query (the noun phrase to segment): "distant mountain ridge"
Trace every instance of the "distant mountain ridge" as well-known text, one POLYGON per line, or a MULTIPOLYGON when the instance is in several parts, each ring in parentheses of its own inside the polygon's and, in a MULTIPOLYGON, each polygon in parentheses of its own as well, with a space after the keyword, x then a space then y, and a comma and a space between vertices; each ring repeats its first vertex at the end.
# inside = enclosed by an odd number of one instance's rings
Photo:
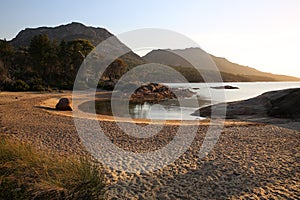
POLYGON ((27 28, 18 33, 16 37, 11 40, 11 44, 16 47, 27 46, 29 46, 31 40, 35 35, 44 34, 48 35, 49 39, 52 40, 63 41, 61 40, 69 41, 77 39, 86 39, 92 42, 93 46, 98 44, 104 40, 114 35, 110 33, 110 32, 103 28, 101 28, 89 27, 77 22, 72 22, 72 23, 55 27, 47 27, 31 28, 27 28))
MULTIPOLYGON (((210 55, 212 59, 215 63, 220 72, 222 73, 224 81, 300 81, 300 78, 290 76, 273 74, 272 73, 262 72, 253 68, 233 63, 224 58, 213 56, 215 55, 210 55)), ((183 68, 191 68, 193 67, 189 62, 177 55, 169 52, 170 51, 161 49, 157 50, 154 50, 142 57, 148 62, 159 63, 161 64, 183 68)), ((195 48, 186 48, 188 49, 173 50, 171 51, 180 54, 184 53, 184 54, 196 57, 199 56, 199 49, 195 48)))
MULTIPOLYGON (((59 42, 63 40, 68 41, 79 39, 85 39, 91 41, 94 46, 96 46, 104 40, 114 35, 104 28, 97 28, 89 26, 76 22, 72 22, 72 23, 55 27, 27 28, 18 33, 16 37, 9 42, 16 48, 23 47, 28 47, 32 38, 37 35, 42 34, 47 34, 50 40, 55 40, 59 42)), ((250 67, 233 63, 224 58, 218 57, 211 55, 212 60, 214 61, 222 75, 224 81, 300 81, 300 78, 288 76, 271 74, 271 73, 262 72, 250 67)), ((178 67, 176 69, 183 69, 187 67, 191 67, 189 63, 183 59, 178 58, 178 56, 170 55, 170 53, 164 50, 154 50, 143 57, 141 57, 134 53, 130 52, 122 57, 130 68, 148 62, 154 62, 178 67)), ((194 48, 187 48, 189 49, 177 50, 174 51, 180 51, 193 56, 198 56, 194 48)), ((196 78, 194 82, 200 81, 196 78)), ((189 71, 190 74, 193 74, 193 71, 189 71)))
POLYGON ((263 72, 251 67, 247 66, 240 65, 229 61, 225 58, 218 57, 211 55, 212 58, 216 64, 220 71, 229 73, 234 74, 246 76, 253 76, 268 77, 276 80, 277 81, 300 81, 300 78, 285 75, 281 75, 265 72, 263 72))

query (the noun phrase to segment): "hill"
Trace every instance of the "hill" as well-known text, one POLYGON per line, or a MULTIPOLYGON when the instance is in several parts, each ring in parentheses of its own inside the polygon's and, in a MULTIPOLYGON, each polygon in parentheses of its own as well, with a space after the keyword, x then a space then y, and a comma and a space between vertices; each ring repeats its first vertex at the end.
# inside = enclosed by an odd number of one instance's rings
MULTIPOLYGON (((49 27, 27 28, 19 32, 16 37, 9 42, 16 48, 25 47, 29 47, 30 43, 34 36, 41 35, 47 35, 50 40, 60 42, 64 40, 66 42, 75 40, 79 40, 81 39, 90 41, 94 46, 96 46, 103 41, 110 37, 114 35, 103 28, 86 26, 83 24, 77 22, 73 22, 68 24, 55 27, 49 27)), ((128 53, 121 58, 131 67, 142 64, 146 62, 139 56, 132 52, 128 53)))
MULTIPOLYGON (((224 58, 213 56, 215 55, 210 55, 212 60, 214 61, 222 76, 224 81, 300 81, 300 78, 292 77, 293 76, 278 75, 270 73, 262 72, 253 68, 233 63, 224 58)), ((154 50, 145 55, 145 56, 142 58, 148 62, 153 62, 167 65, 172 66, 176 69, 180 69, 184 72, 191 71, 187 74, 193 74, 192 69, 192 65, 188 61, 177 55, 176 56, 177 53, 181 55, 187 55, 190 57, 199 57, 199 48, 187 48, 189 49, 177 50, 172 50, 176 55, 166 50, 154 50)), ((210 70, 208 67, 204 70, 210 70)))
MULTIPOLYGON (((80 23, 74 22, 69 24, 52 27, 26 28, 18 33, 17 36, 10 41, 0 40, 0 90, 23 91, 29 90, 62 89, 72 89, 77 75, 84 58, 100 43, 114 35, 105 29, 86 26, 80 23)), ((142 57, 134 53, 124 44, 117 39, 118 45, 113 47, 128 50, 128 53, 115 60, 99 78, 98 71, 88 70, 77 80, 80 80, 80 88, 84 88, 97 85, 101 87, 113 88, 114 84, 126 72, 136 66, 149 62, 153 62, 168 65, 174 68, 190 82, 200 82, 207 81, 211 82, 222 81, 220 78, 216 79, 216 74, 211 68, 212 59, 215 62, 221 74, 223 81, 228 82, 241 81, 245 82, 258 81, 300 81, 300 79, 288 76, 276 75, 269 73, 261 72, 253 68, 236 64, 225 59, 206 54, 205 52, 198 48, 191 48, 180 50, 173 50, 174 52, 188 57, 197 61, 198 56, 206 56, 206 62, 200 63, 205 71, 205 77, 191 66, 192 65, 182 58, 165 50, 155 50, 142 57)), ((149 72, 145 72, 143 76, 148 77, 155 72, 148 67, 149 72)), ((162 75, 161 70, 157 74, 162 75)))
POLYGON ((249 76, 257 79, 261 77, 262 78, 268 78, 273 79, 276 81, 300 81, 300 78, 290 76, 274 74, 260 71, 254 68, 233 63, 224 58, 218 57, 211 55, 212 58, 221 72, 226 72, 232 74, 240 75, 242 76, 249 77, 249 76))
POLYGON ((103 28, 99 28, 89 27, 77 22, 72 22, 72 23, 55 27, 48 27, 30 28, 26 28, 26 29, 19 32, 16 37, 11 40, 11 44, 15 47, 24 47, 29 46, 31 39, 36 35, 44 34, 48 35, 49 39, 58 41, 58 42, 63 40, 67 41, 71 41, 77 39, 85 39, 90 41, 93 45, 97 45, 98 44, 104 40, 114 35, 110 33, 110 32, 103 28))
MULTIPOLYGON (((37 35, 44 34, 48 35, 49 39, 55 41, 59 42, 63 40, 68 41, 82 39, 90 41, 95 46, 114 34, 103 28, 86 26, 77 22, 72 22, 72 23, 55 27, 27 28, 23 30, 13 39, 10 42, 15 48, 28 47, 33 37, 37 35)), ((296 81, 300 81, 300 78, 263 72, 247 66, 245 66, 230 62, 226 58, 218 57, 211 55, 212 60, 214 61, 222 75, 223 81, 296 81)), ((187 76, 187 79, 193 82, 203 81, 200 75, 192 69, 190 63, 180 57, 165 50, 153 50, 142 58, 135 53, 131 52, 121 57, 130 68, 148 62, 154 62, 172 66, 177 70, 187 76)), ((182 50, 173 50, 178 53, 188 55, 191 57, 195 57, 199 56, 199 49, 195 48, 189 48, 182 50)))

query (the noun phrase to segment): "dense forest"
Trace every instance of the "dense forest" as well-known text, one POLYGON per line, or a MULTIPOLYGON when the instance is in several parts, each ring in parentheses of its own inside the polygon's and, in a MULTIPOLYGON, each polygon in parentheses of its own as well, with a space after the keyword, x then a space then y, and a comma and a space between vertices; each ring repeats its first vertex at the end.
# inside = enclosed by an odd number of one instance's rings
MULTIPOLYGON (((72 89, 77 72, 85 57, 93 50, 94 46, 89 40, 79 39, 68 41, 67 42, 63 40, 59 42, 54 40, 50 40, 47 35, 40 34, 33 37, 28 47, 14 48, 8 41, 0 40, 0 90, 15 91, 25 91, 29 90, 34 91, 39 91, 57 89, 67 90, 72 89)), ((113 81, 127 71, 127 64, 121 59, 117 59, 109 66, 103 75, 102 81, 113 81)), ((82 87, 88 87, 88 83, 82 83, 82 87)))

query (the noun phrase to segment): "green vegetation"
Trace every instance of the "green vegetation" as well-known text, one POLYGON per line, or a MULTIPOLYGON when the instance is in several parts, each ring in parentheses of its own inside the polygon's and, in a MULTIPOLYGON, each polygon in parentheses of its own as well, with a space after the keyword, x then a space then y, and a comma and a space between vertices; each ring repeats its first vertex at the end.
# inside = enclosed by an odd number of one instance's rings
MULTIPOLYGON (((47 35, 35 35, 32 39, 29 46, 16 49, 8 42, 4 40, 0 40, 0 90, 15 91, 41 91, 48 90, 48 88, 65 89, 73 89, 73 85, 78 71, 84 59, 94 48, 93 44, 88 40, 80 39, 72 40, 67 42, 63 40, 59 42, 50 40, 47 35)), ((102 79, 104 80, 108 79, 112 81, 120 77, 127 69, 127 64, 122 59, 118 59, 112 63, 104 73, 102 79)), ((84 82, 82 89, 87 87, 92 83, 84 82)))
POLYGON ((99 172, 96 165, 84 158, 78 159, 74 157, 64 157, 53 154, 50 155, 43 152, 38 152, 29 145, 24 144, 6 139, 0 137, 0 199, 103 199, 103 187, 104 189, 103 177, 99 172))
POLYGON ((126 68, 127 66, 124 62, 124 61, 118 58, 109 66, 108 66, 103 75, 103 76, 108 77, 109 81, 117 80, 118 79, 126 72, 126 68))

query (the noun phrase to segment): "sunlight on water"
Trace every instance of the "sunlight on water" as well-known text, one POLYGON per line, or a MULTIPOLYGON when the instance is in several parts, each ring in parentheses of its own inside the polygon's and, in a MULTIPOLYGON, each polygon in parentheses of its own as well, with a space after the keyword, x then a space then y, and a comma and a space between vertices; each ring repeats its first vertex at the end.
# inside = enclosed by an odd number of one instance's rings
MULTIPOLYGON (((203 107, 223 101, 228 102, 242 100, 257 96, 265 92, 290 88, 300 88, 300 82, 236 82, 232 83, 191 83, 187 84, 181 83, 164 83, 172 88, 189 88, 191 91, 195 92, 198 99, 198 107, 189 107, 191 99, 187 98, 180 103, 176 100, 168 100, 157 103, 129 103, 129 113, 131 118, 152 119, 179 120, 194 120, 205 119, 199 117, 191 116, 192 113, 201 107, 203 107), (235 86, 240 89, 231 89, 227 90, 219 89, 214 89, 211 87, 221 86, 225 85, 235 86), (225 93, 225 100, 224 97, 224 91, 225 93)), ((98 114, 107 115, 112 115, 111 101, 98 101, 94 102, 85 102, 79 108, 87 112, 91 111, 94 105, 98 114)), ((118 117, 127 117, 122 115, 122 111, 119 110, 118 117)))

